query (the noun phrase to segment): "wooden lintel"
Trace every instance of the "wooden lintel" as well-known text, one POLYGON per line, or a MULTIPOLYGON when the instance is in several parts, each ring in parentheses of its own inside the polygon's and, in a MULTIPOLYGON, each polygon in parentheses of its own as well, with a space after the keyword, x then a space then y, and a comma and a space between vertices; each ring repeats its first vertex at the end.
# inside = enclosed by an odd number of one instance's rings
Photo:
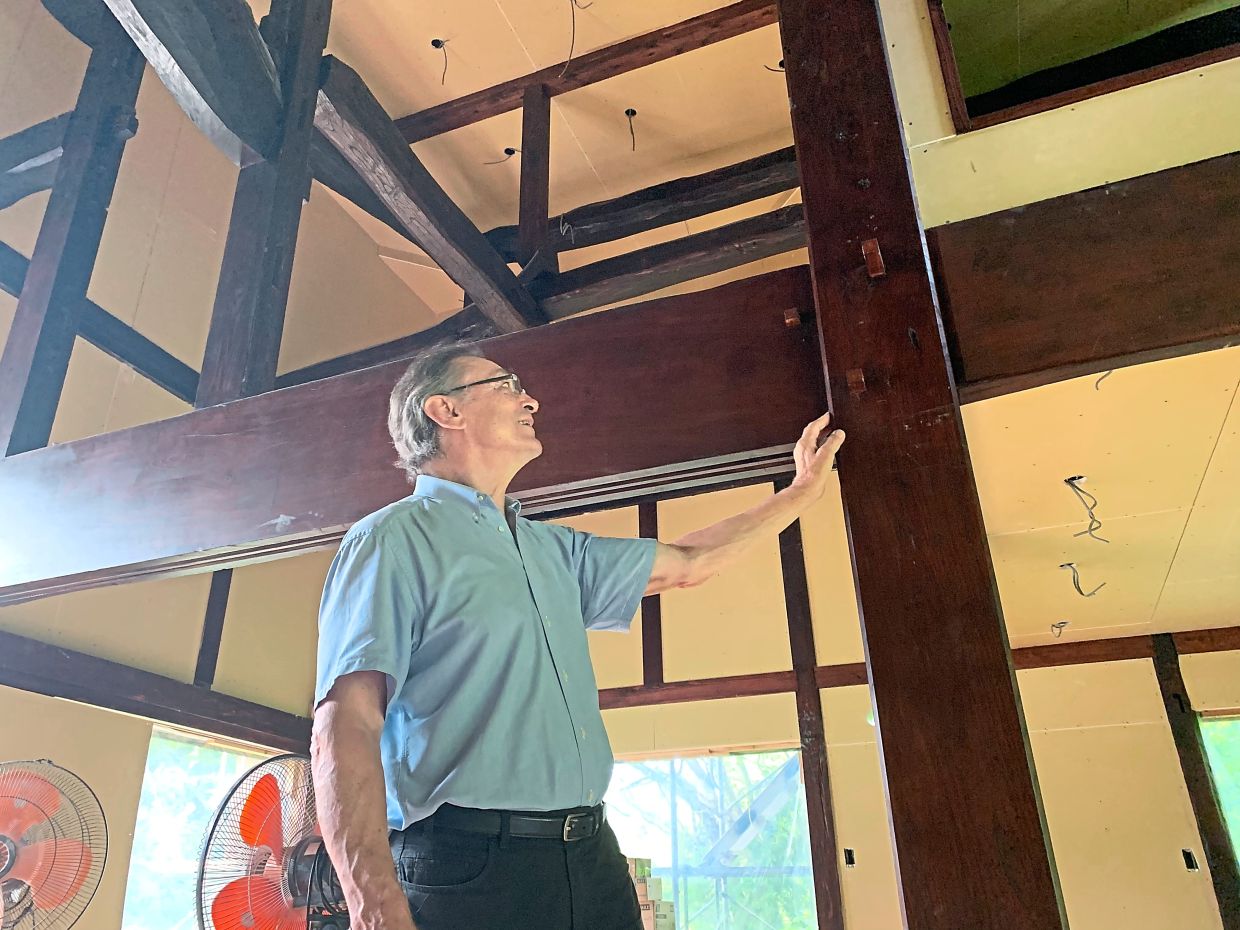
POLYGON ((524 76, 401 118, 395 122, 406 141, 411 143, 516 109, 520 106, 526 86, 544 84, 552 96, 560 94, 772 24, 776 21, 773 0, 742 0, 736 3, 619 43, 576 56, 571 62, 562 62, 524 76))
POLYGON ((242 0, 103 0, 142 51, 152 67, 184 112, 236 165, 243 166, 274 155, 281 141, 282 97, 275 64, 257 28, 250 7, 242 0))
POLYGON ((0 631, 0 685, 101 707, 149 719, 261 745, 278 751, 307 752, 311 720, 105 659, 0 631))
POLYGON ((410 149, 362 79, 343 63, 329 56, 323 62, 325 76, 319 95, 314 125, 352 167, 409 236, 459 285, 501 332, 513 332, 543 319, 532 297, 468 217, 450 199, 410 149))

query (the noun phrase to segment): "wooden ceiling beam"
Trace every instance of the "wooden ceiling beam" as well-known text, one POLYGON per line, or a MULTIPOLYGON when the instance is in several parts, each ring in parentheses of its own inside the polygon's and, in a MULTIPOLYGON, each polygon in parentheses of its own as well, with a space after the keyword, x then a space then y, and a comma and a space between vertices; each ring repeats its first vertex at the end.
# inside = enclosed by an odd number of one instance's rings
POLYGON ((776 23, 775 6, 772 0, 742 0, 722 8, 579 56, 572 59, 398 119, 396 124, 406 141, 412 143, 519 108, 526 88, 532 85, 545 85, 550 96, 555 96, 573 90, 776 23))
POLYGON ((512 332, 544 319, 530 294, 468 217, 451 200, 401 138, 394 125, 361 78, 346 65, 328 55, 323 62, 324 74, 314 126, 350 165, 391 216, 395 217, 406 235, 419 245, 468 295, 501 332, 512 332))
POLYGON ((64 135, 72 112, 52 118, 0 139, 0 209, 3 209, 36 192, 51 188, 58 169, 64 135))

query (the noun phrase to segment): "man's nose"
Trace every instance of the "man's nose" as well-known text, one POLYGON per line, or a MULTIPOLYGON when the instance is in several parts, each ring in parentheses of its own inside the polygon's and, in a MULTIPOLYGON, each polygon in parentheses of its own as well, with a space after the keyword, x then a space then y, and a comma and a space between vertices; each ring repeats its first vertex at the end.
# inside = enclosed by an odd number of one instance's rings
POLYGON ((539 402, 526 392, 525 399, 522 404, 523 408, 528 410, 532 413, 536 413, 540 406, 539 402))

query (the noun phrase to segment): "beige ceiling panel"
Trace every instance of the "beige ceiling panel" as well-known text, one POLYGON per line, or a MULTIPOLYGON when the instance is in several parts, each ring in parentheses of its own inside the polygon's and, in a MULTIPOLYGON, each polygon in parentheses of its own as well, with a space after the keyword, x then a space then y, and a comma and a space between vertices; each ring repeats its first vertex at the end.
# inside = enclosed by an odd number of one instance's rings
POLYGON ((28 258, 32 255, 34 247, 46 206, 50 197, 50 191, 44 191, 29 196, 4 210, 0 210, 0 240, 7 244, 28 258))
POLYGON ((1100 383, 1097 376, 1073 379, 964 406, 963 415, 988 533, 1001 534, 1043 527, 1071 525, 1082 529, 1087 522, 1082 506, 1063 479, 1084 474, 1084 488, 1100 500, 1096 516, 1104 522, 1103 537, 1109 521, 1121 516, 1190 507, 1236 389, 1238 354, 1232 350, 1205 353, 1117 370, 1100 383))
POLYGON ((1061 635, 1064 640, 1110 635, 1128 635, 1128 628, 1149 623, 1186 519, 1186 511, 1173 511, 1109 520, 1106 527, 1110 544, 1072 538, 1070 526, 989 537, 1007 630, 1015 642, 1020 636, 1046 636, 1052 624, 1066 619, 1070 624, 1061 635), (1073 588, 1071 572, 1059 566, 1069 561, 1078 565, 1081 587, 1086 593, 1105 583, 1094 597, 1081 597, 1073 588))
POLYGON ((8 0, 0 6, 0 94, 6 91, 8 81, 14 69, 19 66, 19 51, 24 40, 28 29, 35 16, 42 13, 39 0, 8 0))
POLYGON ((122 367, 116 380, 107 418, 106 428, 109 432, 178 416, 191 411, 191 406, 127 367, 122 367))
POLYGON ((167 202, 169 206, 192 216, 200 223, 222 236, 227 235, 238 174, 237 169, 210 140, 182 117, 169 179, 167 202))
POLYGON ((0 292, 0 352, 2 352, 10 329, 17 305, 17 299, 4 292, 0 292))
POLYGON ((1240 651, 1180 655, 1181 669, 1193 708, 1199 711, 1232 711, 1240 708, 1240 651))
MULTIPOLYGON (((643 678, 641 613, 639 609, 628 632, 592 631, 587 634, 597 684, 600 689, 642 684, 643 678)), ((596 535, 610 537, 635 538, 639 535, 638 512, 635 506, 585 514, 553 522, 596 535)))
POLYGON ((106 431, 108 412, 122 365, 83 339, 76 338, 74 344, 51 432, 50 443, 57 444, 96 435, 106 431))
POLYGON ((1218 628, 1237 625, 1240 620, 1240 571, 1196 581, 1168 581, 1162 592, 1152 622, 1153 630, 1166 631, 1218 628))
POLYGON ((1031 732, 1041 732, 1143 724, 1165 725, 1165 717, 1152 661, 1141 659, 1019 670, 1017 676, 1027 727, 1031 732))
POLYGON ((0 111, 0 136, 7 135, 72 109, 75 105, 89 56, 89 49, 64 29, 36 2, 23 29, 14 56, 0 59, 0 72, 5 80, 1 88, 4 104, 0 111))
MULTIPOLYGON (((792 668, 777 541, 771 539, 756 544, 738 563, 700 587, 669 591, 662 596, 665 678, 669 681, 756 673, 792 668)), ((658 507, 661 540, 672 542, 690 533, 756 505, 772 493, 771 485, 758 485, 661 502, 658 507)))
MULTIPOLYGON (((433 177, 480 230, 517 222, 519 210, 519 160, 515 157, 496 166, 485 162, 504 159, 504 147, 521 148, 521 111, 513 111, 416 143, 413 147, 416 154, 433 177)), ((561 149, 559 141, 560 134, 553 129, 553 142, 557 147, 552 163, 551 188, 558 190, 556 163, 571 157, 571 150, 561 149)))
POLYGON ((927 4, 897 0, 880 0, 879 5, 888 46, 887 53, 908 145, 919 145, 952 136, 954 132, 935 44, 927 13, 927 4))
POLYGON ((436 321, 444 319, 461 310, 464 304, 464 290, 458 286, 442 271, 387 254, 381 254, 384 263, 425 305, 436 321))
POLYGON ((828 665, 864 661, 864 652, 848 540, 844 523, 838 476, 832 474, 826 495, 800 519, 818 665, 828 665))
POLYGON ((868 685, 854 685, 845 687, 821 689, 820 694, 824 717, 824 728, 827 744, 831 747, 876 743, 877 735, 868 685))
POLYGON ((1240 502, 1207 507, 1199 503, 1191 512, 1168 581, 1172 583, 1190 583, 1209 580, 1231 575, 1240 575, 1240 502))

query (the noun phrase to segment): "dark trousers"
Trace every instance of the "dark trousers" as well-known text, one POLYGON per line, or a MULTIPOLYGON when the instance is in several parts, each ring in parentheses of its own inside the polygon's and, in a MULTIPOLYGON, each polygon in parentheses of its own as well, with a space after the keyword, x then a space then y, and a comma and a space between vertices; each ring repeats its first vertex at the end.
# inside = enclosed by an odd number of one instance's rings
POLYGON ((595 836, 572 841, 462 832, 436 826, 428 830, 424 822, 389 835, 398 875, 418 930, 643 930, 636 893, 625 860, 611 827, 605 821, 595 836))

